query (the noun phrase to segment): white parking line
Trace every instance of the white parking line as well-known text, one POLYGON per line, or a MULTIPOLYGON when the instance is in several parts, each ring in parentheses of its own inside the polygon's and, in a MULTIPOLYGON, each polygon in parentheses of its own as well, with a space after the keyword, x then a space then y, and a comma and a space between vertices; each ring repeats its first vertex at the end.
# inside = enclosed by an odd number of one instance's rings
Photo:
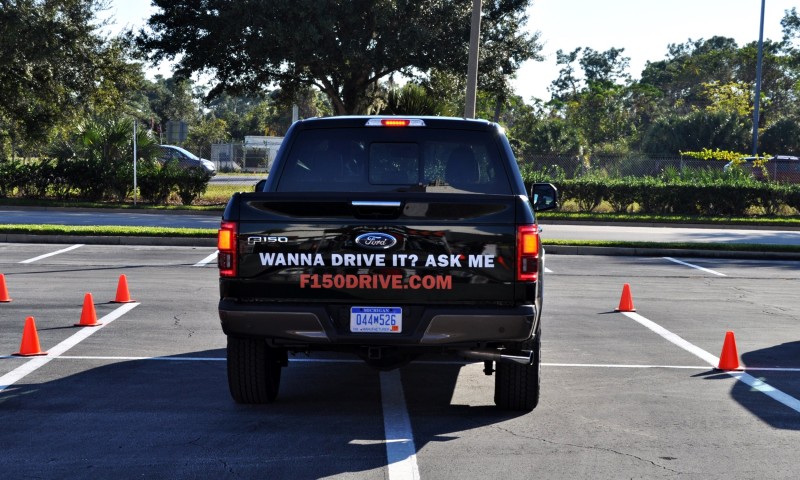
POLYGON ((104 327, 139 305, 139 303, 125 304, 98 320, 101 325, 94 327, 83 327, 71 336, 55 346, 51 348, 46 356, 36 357, 30 360, 19 367, 0 377, 0 393, 29 374, 40 368, 59 356, 104 327))
POLYGON ((405 403, 399 369, 380 373, 381 394, 383 411, 389 480, 420 480, 420 475, 416 458, 416 450, 410 423, 405 403))
MULTIPOLYGON (((632 319, 661 336, 672 343, 692 353, 708 363, 715 369, 719 364, 719 358, 685 340, 679 336, 669 331, 652 321, 634 312, 623 312, 624 315, 632 319)), ((723 371, 727 374, 744 383, 790 408, 800 413, 800 401, 752 376, 742 371, 723 371)))
POLYGON ((678 260, 671 257, 662 257, 665 259, 672 262, 680 264, 686 266, 719 276, 727 276, 727 275, 717 272, 713 270, 704 268, 696 265, 678 260))
MULTIPOLYGON (((127 361, 206 362, 226 362, 226 357, 170 357, 158 356, 154 357, 136 356, 75 356, 61 355, 52 359, 67 360, 94 360, 127 361)), ((635 364, 589 364, 567 363, 554 363, 542 362, 542 367, 585 368, 628 369, 668 369, 691 370, 708 370, 708 365, 657 365, 635 364)), ((362 364, 364 360, 356 359, 329 359, 291 358, 289 363, 343 363, 362 364)), ((800 368, 790 367, 746 367, 741 371, 750 372, 768 371, 773 372, 800 372, 800 368)), ((450 365, 463 366, 473 364, 482 364, 482 362, 462 361, 414 361, 413 365, 450 365)), ((0 359, 21 358, 15 356, 3 355, 0 359)))
POLYGON ((217 251, 219 250, 216 251, 199 262, 193 265, 193 267, 203 267, 216 260, 219 252, 217 251))
POLYGON ((627 364, 579 364, 557 363, 546 363, 542 362, 541 366, 556 367, 587 368, 602 368, 617 369, 615 368, 624 369, 626 368, 631 369, 679 369, 702 370, 708 370, 708 366, 682 366, 660 365, 627 364))
POLYGON ((53 252, 19 262, 21 264, 27 264, 35 262, 39 260, 53 256, 73 250, 74 250, 85 245, 81 244, 77 244, 70 247, 53 252))

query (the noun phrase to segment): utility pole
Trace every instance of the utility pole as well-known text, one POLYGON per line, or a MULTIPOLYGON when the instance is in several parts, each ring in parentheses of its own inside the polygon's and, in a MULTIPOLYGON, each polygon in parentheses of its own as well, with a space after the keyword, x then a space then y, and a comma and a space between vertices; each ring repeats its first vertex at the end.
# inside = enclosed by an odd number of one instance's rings
POLYGON ((760 28, 759 35, 757 59, 754 105, 752 140, 752 152, 753 156, 758 156, 758 134, 760 98, 761 91, 762 71, 763 49, 763 35, 764 27, 765 5, 765 0, 761 0, 761 5, 760 28))
POLYGON ((464 118, 475 118, 477 84, 478 64, 480 35, 480 31, 482 4, 482 0, 473 0, 473 5, 470 40, 467 79, 465 109, 464 118))

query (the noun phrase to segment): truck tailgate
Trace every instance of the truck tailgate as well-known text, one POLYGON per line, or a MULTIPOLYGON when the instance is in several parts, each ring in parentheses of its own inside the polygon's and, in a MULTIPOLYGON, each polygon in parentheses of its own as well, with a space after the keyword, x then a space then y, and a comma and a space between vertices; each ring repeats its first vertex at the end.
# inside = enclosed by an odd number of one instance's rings
POLYGON ((516 246, 517 203, 527 199, 510 195, 479 195, 403 192, 399 193, 361 193, 350 195, 276 193, 243 195, 238 212, 225 212, 229 219, 237 219, 238 281, 224 294, 242 301, 315 302, 374 305, 379 304, 513 304, 516 246))

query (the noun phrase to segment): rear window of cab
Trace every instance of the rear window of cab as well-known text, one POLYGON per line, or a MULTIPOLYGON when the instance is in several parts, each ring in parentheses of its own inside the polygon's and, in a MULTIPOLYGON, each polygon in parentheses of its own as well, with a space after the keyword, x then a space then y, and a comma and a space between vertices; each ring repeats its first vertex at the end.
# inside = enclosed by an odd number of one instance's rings
POLYGON ((394 129, 390 128, 328 128, 305 130, 298 132, 289 150, 275 190, 282 192, 303 192, 316 191, 351 192, 416 191, 466 193, 511 194, 512 190, 496 143, 491 133, 482 131, 415 128, 394 129))

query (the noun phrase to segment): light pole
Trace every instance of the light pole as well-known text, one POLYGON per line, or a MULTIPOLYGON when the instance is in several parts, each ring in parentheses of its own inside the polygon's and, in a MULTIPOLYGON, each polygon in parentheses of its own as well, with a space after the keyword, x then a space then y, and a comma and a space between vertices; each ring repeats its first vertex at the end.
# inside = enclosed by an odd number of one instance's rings
POLYGON ((138 206, 137 205, 137 155, 137 119, 134 117, 133 128, 133 183, 134 207, 138 206))
POLYGON ((763 35, 764 27, 765 5, 765 0, 761 0, 761 5, 760 28, 759 35, 756 73, 755 93, 754 104, 753 124, 752 137, 752 152, 753 156, 758 156, 758 134, 759 114, 762 70, 763 50, 763 35))
POLYGON ((475 118, 476 102, 477 80, 479 49, 482 0, 473 0, 471 28, 468 65, 465 108, 464 118, 475 118))

